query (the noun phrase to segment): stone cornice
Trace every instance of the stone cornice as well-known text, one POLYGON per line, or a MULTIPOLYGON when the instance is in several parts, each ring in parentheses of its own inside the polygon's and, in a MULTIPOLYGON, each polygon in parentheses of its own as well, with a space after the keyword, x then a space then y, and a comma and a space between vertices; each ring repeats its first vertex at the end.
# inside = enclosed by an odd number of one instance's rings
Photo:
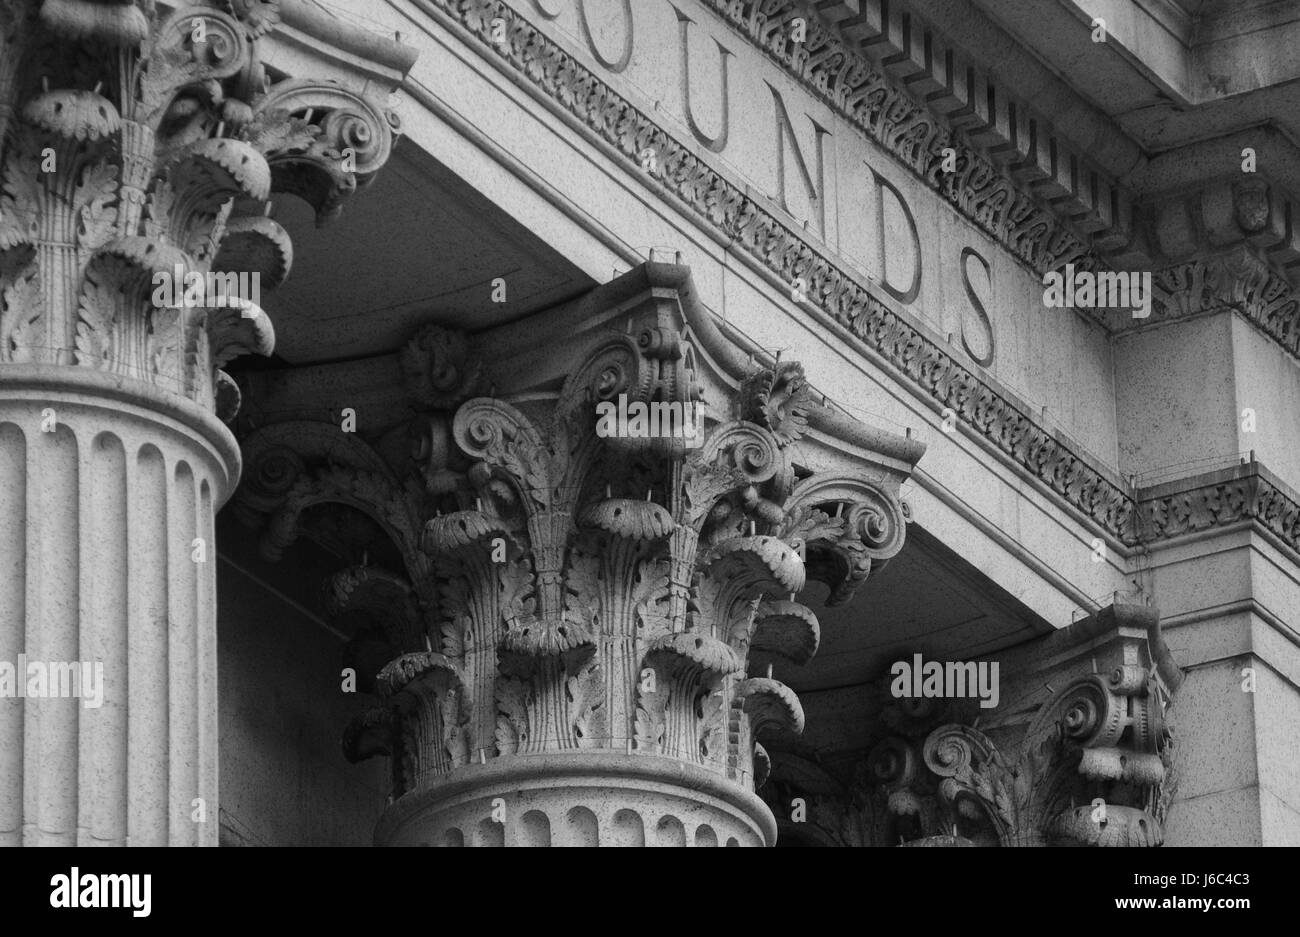
MULTIPOLYGON (((860 11, 830 26, 803 0, 703 0, 722 19, 784 69, 794 79, 885 150, 1015 256, 1040 273, 1071 263, 1080 269, 1141 262, 1133 227, 1133 197, 1012 94, 991 82, 988 75, 914 15, 877 0, 863 0, 860 11), (791 21, 799 16, 809 24, 804 42, 792 41, 791 21), (943 172, 944 148, 956 150, 956 172, 943 172)), ((833 16, 847 13, 842 4, 817 4, 833 16)))
POLYGON ((1240 176, 1209 181, 1189 191, 1170 193, 1151 206, 1149 223, 1156 260, 1154 264, 1152 318, 1140 321, 1114 312, 1109 317, 1112 332, 1140 329, 1170 319, 1231 308, 1293 356, 1300 357, 1300 304, 1291 283, 1300 272, 1300 234, 1295 227, 1300 211, 1286 192, 1259 177, 1240 176))
POLYGON ((1178 263, 1155 272, 1153 280, 1153 313, 1150 324, 1211 312, 1230 309, 1239 313, 1249 322, 1293 356, 1300 357, 1300 302, 1289 284, 1246 250, 1237 249, 1211 257, 1178 263))
POLYGON ((1139 507, 1135 515, 1135 534, 1141 542, 1152 543, 1244 523, 1254 523, 1287 551, 1300 556, 1300 500, 1295 493, 1258 462, 1249 462, 1218 471, 1145 488, 1138 492, 1139 507))
MULTIPOLYGON (((1048 120, 1029 111, 1006 86, 996 86, 937 31, 898 7, 865 0, 856 16, 839 2, 816 3, 821 16, 836 23, 829 29, 804 0, 705 0, 724 21, 952 204, 956 209, 1038 273, 1072 262, 1077 267, 1155 269, 1167 293, 1177 289, 1184 264, 1171 266, 1190 250, 1249 243, 1262 270, 1238 306, 1247 319, 1291 354, 1300 358, 1300 308, 1287 281, 1300 275, 1300 233, 1293 224, 1300 214, 1282 187, 1248 175, 1241 182, 1209 181, 1190 193, 1160 194, 1144 205, 1057 133, 1048 120), (810 24, 806 42, 793 43, 791 21, 801 15, 810 24), (956 174, 941 171, 943 150, 950 145, 958 152, 956 174), (1052 245, 1068 245, 1073 236, 1080 247, 1077 257, 1052 245), (1001 200, 1003 211, 988 209, 1001 200)), ((1129 317, 1096 315, 1112 332, 1145 325, 1129 317)), ((1157 294, 1157 316, 1170 317, 1186 301, 1157 294)), ((1238 146, 1222 163, 1236 166, 1238 146)))

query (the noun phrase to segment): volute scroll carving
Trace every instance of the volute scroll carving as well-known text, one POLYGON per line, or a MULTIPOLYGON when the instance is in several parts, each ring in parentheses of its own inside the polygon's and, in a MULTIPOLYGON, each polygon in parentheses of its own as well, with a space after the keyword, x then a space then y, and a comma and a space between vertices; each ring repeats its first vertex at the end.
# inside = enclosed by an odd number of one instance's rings
POLYGON ((824 582, 831 590, 825 604, 833 606, 847 603, 861 583, 874 571, 879 571, 902 547, 911 513, 905 502, 879 486, 859 479, 818 479, 814 477, 799 484, 795 489, 787 515, 786 525, 790 535, 806 545, 809 578, 824 582))

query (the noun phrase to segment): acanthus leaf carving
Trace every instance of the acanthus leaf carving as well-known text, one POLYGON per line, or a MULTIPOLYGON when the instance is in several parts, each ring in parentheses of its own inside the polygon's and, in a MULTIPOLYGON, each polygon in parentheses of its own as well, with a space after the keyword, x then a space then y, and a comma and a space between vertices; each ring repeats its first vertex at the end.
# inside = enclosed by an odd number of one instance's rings
POLYGON ((3 261, 0 261, 0 360, 18 362, 41 360, 46 357, 44 351, 48 343, 44 333, 44 300, 35 266, 30 264, 21 267, 14 273, 5 273, 3 261))
POLYGON ((577 675, 568 678, 566 685, 571 711, 573 715, 573 728, 579 747, 588 748, 607 745, 606 713, 604 709, 605 686, 600 668, 596 662, 589 662, 577 675))
POLYGON ((504 676, 496 681, 497 694, 496 699, 497 714, 495 738, 498 755, 515 755, 528 740, 530 735, 527 715, 529 707, 529 691, 527 683, 520 678, 504 676))

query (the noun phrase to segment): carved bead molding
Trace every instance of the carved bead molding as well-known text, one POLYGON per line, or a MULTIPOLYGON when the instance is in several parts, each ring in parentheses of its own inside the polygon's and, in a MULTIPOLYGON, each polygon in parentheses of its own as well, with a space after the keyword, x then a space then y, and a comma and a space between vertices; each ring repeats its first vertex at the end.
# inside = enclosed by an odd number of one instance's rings
POLYGON ((1060 631, 1001 654, 1001 705, 983 710, 967 699, 894 699, 883 690, 880 723, 886 733, 845 778, 794 750, 774 752, 769 801, 785 836, 798 843, 834 845, 985 846, 1087 845, 1092 846, 1158 846, 1164 841, 1163 824, 1175 790, 1172 737, 1166 720, 1170 700, 1182 679, 1160 635, 1155 609, 1117 604, 1060 631))
MULTIPOLYGON (((914 442, 855 425, 815 404, 798 363, 756 368, 723 339, 696 302, 684 268, 649 264, 596 291, 581 308, 616 310, 618 328, 595 327, 563 339, 566 378, 561 389, 482 397, 485 369, 471 349, 496 347, 490 334, 474 342, 435 326, 427 327, 396 356, 412 415, 365 442, 331 424, 296 421, 262 426, 243 442, 249 470, 234 503, 242 518, 263 525, 263 551, 274 558, 300 533, 347 558, 334 538, 342 525, 318 509, 328 504, 365 516, 359 533, 383 532, 389 544, 367 543, 368 556, 391 564, 385 572, 347 569, 329 583, 332 604, 358 614, 350 629, 367 632, 358 653, 387 645, 394 653, 374 676, 377 703, 348 727, 344 745, 350 759, 390 754, 394 803, 381 824, 380 841, 470 836, 487 814, 469 806, 438 808, 434 833, 419 813, 481 774, 523 791, 510 759, 591 753, 604 758, 605 783, 630 789, 688 775, 749 802, 744 844, 772 839, 752 792, 767 768, 757 737, 802 731, 804 713, 793 691, 760 672, 769 660, 809 660, 820 642, 816 614, 796 599, 810 577, 825 582, 839 602, 902 547, 907 516, 897 489, 922 450, 914 442), (605 433, 597 405, 674 407, 702 424, 695 440, 666 432, 605 433), (825 438, 877 441, 880 461, 826 458, 825 438), (387 592, 388 610, 375 614, 381 592, 387 592)), ((582 800, 534 806, 558 829, 582 800)), ((709 822, 719 836, 734 820, 709 822)), ((533 323, 534 348, 547 327, 533 323)))
POLYGON ((142 380, 213 409, 226 420, 238 407, 238 390, 220 367, 238 354, 271 354, 275 336, 268 318, 248 293, 280 284, 292 265, 292 246, 285 230, 267 216, 273 191, 302 195, 325 219, 386 161, 398 123, 390 112, 332 83, 293 79, 274 82, 258 60, 257 43, 279 19, 278 0, 181 6, 167 13, 150 2, 86 3, 75 0, 0 0, 0 363, 70 364, 142 380), (156 273, 174 280, 178 298, 196 273, 210 285, 206 296, 171 306, 155 304, 156 273), (237 296, 224 303, 212 289, 237 296))
MULTIPOLYGON (((968 430, 1003 452, 1062 501, 1123 544, 1134 544, 1131 523, 1134 501, 1121 481, 1035 421, 1029 413, 987 384, 893 310, 851 274, 817 252, 794 231, 747 196, 743 189, 717 173, 514 11, 490 0, 462 3, 445 0, 420 0, 421 6, 449 28, 482 44, 491 60, 506 63, 612 147, 643 177, 637 154, 652 146, 661 157, 649 175, 689 210, 725 233, 733 244, 788 283, 803 277, 809 301, 860 341, 863 350, 938 411, 950 406, 968 430), (498 17, 506 22, 506 42, 493 42, 491 22, 498 17)), ((1024 244, 1044 244, 1043 268, 1083 261, 1076 241, 1067 236, 1046 237, 1052 222, 1020 205, 1009 190, 981 191, 972 197, 1000 229, 1010 224, 1024 244)))

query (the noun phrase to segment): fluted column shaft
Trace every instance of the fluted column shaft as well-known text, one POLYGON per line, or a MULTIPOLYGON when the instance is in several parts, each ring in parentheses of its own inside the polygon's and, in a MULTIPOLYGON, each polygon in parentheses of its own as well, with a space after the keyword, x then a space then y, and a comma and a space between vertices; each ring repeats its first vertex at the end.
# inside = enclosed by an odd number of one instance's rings
POLYGON ((148 385, 72 366, 0 365, 0 666, 26 661, 28 673, 13 673, 26 691, 32 666, 83 662, 81 699, 21 695, 0 685, 0 845, 215 845, 217 840, 217 721, 214 512, 228 497, 239 472, 238 449, 224 425, 195 405, 148 385))

